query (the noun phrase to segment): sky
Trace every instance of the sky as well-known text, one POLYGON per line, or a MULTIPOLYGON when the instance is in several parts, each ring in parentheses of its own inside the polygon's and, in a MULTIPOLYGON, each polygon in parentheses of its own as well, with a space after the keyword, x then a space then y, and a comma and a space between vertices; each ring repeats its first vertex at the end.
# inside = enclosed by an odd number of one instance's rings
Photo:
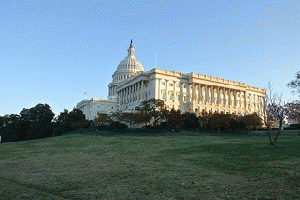
POLYGON ((278 0, 254 0, 242 1, 230 0, 200 1, 188 1, 183 1, 0 1, 0 116, 7 114, 19 114, 23 108, 30 108, 40 103, 50 105, 53 112, 57 115, 65 109, 72 110, 82 99, 101 98, 107 98, 108 92, 108 85, 112 80, 112 76, 118 65, 127 55, 127 50, 132 38, 136 59, 143 65, 145 72, 155 68, 155 50, 156 52, 156 68, 187 73, 194 72, 244 83, 251 86, 266 88, 270 81, 275 93, 283 94, 284 100, 288 101, 298 99, 300 95, 292 94, 287 85, 295 76, 300 69, 300 1, 278 0))

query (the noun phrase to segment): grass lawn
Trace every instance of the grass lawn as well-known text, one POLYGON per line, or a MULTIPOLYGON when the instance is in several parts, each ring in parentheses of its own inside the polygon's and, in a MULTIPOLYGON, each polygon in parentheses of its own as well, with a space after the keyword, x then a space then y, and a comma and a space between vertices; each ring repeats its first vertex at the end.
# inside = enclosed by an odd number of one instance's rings
POLYGON ((283 135, 279 137, 278 148, 269 148, 267 136, 236 136, 226 135, 220 136, 205 134, 198 135, 194 132, 186 132, 154 136, 128 136, 124 135, 106 136, 104 131, 93 134, 74 134, 50 138, 28 141, 9 143, 0 143, 0 199, 257 199, 300 199, 300 136, 283 135))

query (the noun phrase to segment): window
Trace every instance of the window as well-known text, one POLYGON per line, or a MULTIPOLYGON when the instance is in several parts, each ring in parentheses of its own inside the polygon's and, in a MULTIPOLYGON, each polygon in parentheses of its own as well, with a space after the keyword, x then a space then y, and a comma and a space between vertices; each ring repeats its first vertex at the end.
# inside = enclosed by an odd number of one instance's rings
POLYGON ((186 85, 183 85, 183 88, 186 88, 186 85))
POLYGON ((165 101, 166 97, 166 94, 164 92, 163 94, 163 98, 165 101))
POLYGON ((170 100, 173 100, 173 96, 174 96, 172 92, 170 95, 170 100))
POLYGON ((169 86, 173 87, 174 86, 173 83, 170 83, 169 86))
POLYGON ((165 85, 165 82, 162 82, 162 85, 165 85))

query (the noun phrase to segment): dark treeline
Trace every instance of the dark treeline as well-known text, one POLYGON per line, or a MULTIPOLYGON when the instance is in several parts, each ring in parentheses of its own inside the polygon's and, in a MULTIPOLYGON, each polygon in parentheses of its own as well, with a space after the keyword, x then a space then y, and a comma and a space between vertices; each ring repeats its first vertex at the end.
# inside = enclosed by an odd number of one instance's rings
POLYGON ((90 121, 85 120, 85 116, 81 110, 74 108, 70 113, 68 110, 64 110, 58 117, 54 117, 54 113, 52 112, 51 107, 47 104, 37 104, 36 106, 29 109, 24 109, 18 114, 12 114, 8 115, 0 116, 0 133, 2 142, 12 142, 19 141, 36 139, 48 137, 61 135, 66 132, 82 128, 90 127, 90 121))

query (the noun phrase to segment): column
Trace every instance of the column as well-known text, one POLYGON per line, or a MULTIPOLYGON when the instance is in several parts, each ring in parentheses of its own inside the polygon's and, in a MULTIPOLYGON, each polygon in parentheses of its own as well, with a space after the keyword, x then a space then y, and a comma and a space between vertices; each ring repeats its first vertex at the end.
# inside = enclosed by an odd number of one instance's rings
POLYGON ((229 106, 229 108, 231 108, 232 102, 231 97, 232 99, 231 95, 231 91, 232 90, 228 89, 228 94, 229 102, 228 100, 229 106))
POLYGON ((138 82, 138 99, 140 103, 141 100, 141 82, 138 82))
POLYGON ((159 77, 158 82, 158 99, 161 99, 161 80, 159 77))
POLYGON ((192 83, 192 97, 191 95, 192 99, 192 102, 196 101, 195 100, 195 85, 196 84, 192 83))
POLYGON ((168 80, 165 80, 166 86, 165 90, 166 88, 166 96, 165 94, 166 98, 165 100, 168 101, 169 100, 168 93, 168 80))
POLYGON ((237 91, 236 90, 232 91, 234 92, 234 108, 237 108, 237 91))
POLYGON ((205 104, 208 104, 209 100, 208 102, 208 87, 209 86, 205 85, 205 104))
POLYGON ((131 104, 133 101, 133 85, 130 86, 131 98, 131 104))
POLYGON ((122 103, 121 103, 123 106, 124 102, 124 97, 125 99, 124 95, 125 96, 124 92, 125 94, 124 89, 120 90, 122 91, 122 103))
POLYGON ((226 88, 223 88, 223 99, 224 107, 226 107, 226 88))
POLYGON ((187 103, 191 102, 190 101, 190 86, 191 85, 187 84, 187 92, 188 94, 187 99, 187 103))
POLYGON ((198 103, 202 102, 201 101, 202 95, 202 88, 201 84, 198 84, 198 103))
POLYGON ((246 99, 247 101, 246 95, 246 91, 244 91, 244 104, 245 114, 247 110, 247 102, 246 99))
POLYGON ((142 97, 142 101, 144 101, 144 85, 142 80, 141 83, 141 91, 142 95, 141 93, 142 97))
POLYGON ((214 101, 214 95, 213 84, 211 87, 211 105, 213 105, 214 101))
POLYGON ((137 103, 138 99, 138 82, 136 82, 135 85, 135 100, 137 103))
POLYGON ((217 105, 220 106, 220 87, 218 85, 217 90, 217 96, 218 100, 217 101, 217 105))
POLYGON ((155 94, 154 92, 154 98, 157 99, 158 99, 158 80, 156 79, 154 79, 154 90, 155 94))
POLYGON ((174 85, 173 90, 173 102, 176 102, 177 100, 176 86, 177 82, 173 81, 173 87, 174 85))
POLYGON ((117 96, 117 107, 119 104, 120 100, 120 96, 119 91, 116 96, 117 96))
POLYGON ((180 84, 180 103, 184 102, 183 101, 183 92, 182 83, 178 83, 180 84))
POLYGON ((254 112, 258 111, 256 109, 257 104, 256 103, 256 101, 257 95, 253 95, 253 97, 254 103, 253 101, 254 105, 254 112))

